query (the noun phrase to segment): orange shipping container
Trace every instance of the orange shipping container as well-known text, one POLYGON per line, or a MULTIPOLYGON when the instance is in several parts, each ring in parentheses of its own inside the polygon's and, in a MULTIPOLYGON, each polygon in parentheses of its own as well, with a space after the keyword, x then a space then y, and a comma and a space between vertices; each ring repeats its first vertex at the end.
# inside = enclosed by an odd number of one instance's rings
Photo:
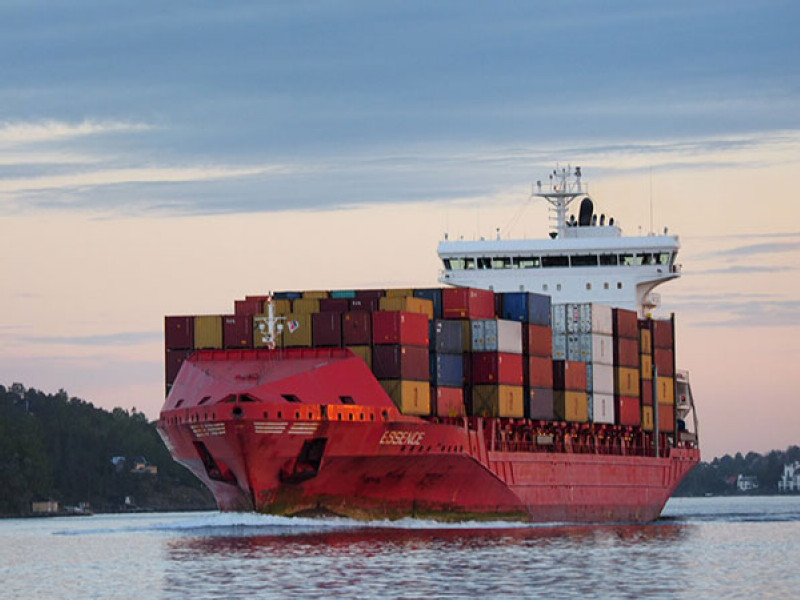
POLYGON ((466 415, 463 397, 463 389, 461 388, 439 386, 435 388, 435 412, 437 416, 444 417, 462 417, 466 415))
POLYGON ((306 291, 302 292, 302 297, 305 299, 319 299, 328 298, 329 296, 328 291, 311 290, 313 291, 306 291))
POLYGON ((425 314, 429 320, 434 318, 434 308, 431 300, 409 296, 387 296, 379 299, 379 309, 385 311, 399 311, 422 314, 425 314))
MULTIPOLYGON (((652 354, 652 335, 649 329, 640 329, 640 346, 642 354, 652 354)), ((640 325, 644 322, 640 322, 640 325)))
POLYGON ((640 369, 641 379, 647 381, 652 381, 652 355, 647 354, 640 355, 641 361, 641 365, 640 369))
MULTIPOLYGON (((396 298, 409 297, 413 296, 413 289, 396 288, 394 289, 385 289, 385 296, 391 298, 396 298)), ((391 310, 398 310, 396 309, 388 309, 391 310)))
POLYGON ((286 316, 286 320, 283 325, 282 340, 282 347, 311 347, 313 342, 312 329, 312 315, 309 313, 291 313, 286 316))
POLYGON ((524 418, 524 390, 523 386, 499 385, 474 385, 472 392, 472 416, 524 418))
MULTIPOLYGON (((660 404, 658 413, 659 419, 659 430, 662 432, 674 432, 674 406, 660 404)), ((652 406, 642 406, 642 428, 646 431, 653 431, 654 427, 654 415, 652 406)))
POLYGON ((430 414, 430 386, 429 382, 412 381, 402 380, 379 380, 382 386, 402 414, 407 415, 417 415, 421 416, 430 414))
POLYGON ((588 422, 589 418, 588 407, 588 395, 584 392, 556 390, 554 393, 554 409, 557 419, 570 422, 588 422))
POLYGON ((675 398, 674 379, 671 377, 661 377, 659 376, 657 384, 658 384, 658 403, 660 404, 675 405, 675 398))
POLYGON ((320 303, 318 298, 308 298, 304 297, 293 301, 292 304, 293 313, 300 314, 307 314, 318 313, 320 310, 320 303))
POLYGON ((203 315, 194 317, 194 345, 195 349, 221 349, 223 342, 223 330, 222 317, 219 315, 203 315))
POLYGON ((635 368, 623 367, 614 367, 614 393, 620 395, 638 397, 640 396, 640 391, 639 370, 635 368))

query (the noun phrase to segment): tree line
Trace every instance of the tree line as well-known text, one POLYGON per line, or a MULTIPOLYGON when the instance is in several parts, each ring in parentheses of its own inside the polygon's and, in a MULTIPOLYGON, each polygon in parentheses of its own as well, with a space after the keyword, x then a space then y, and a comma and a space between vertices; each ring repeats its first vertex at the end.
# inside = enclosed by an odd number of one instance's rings
POLYGON ((164 510, 213 509, 215 504, 210 493, 189 471, 174 461, 156 431, 155 423, 149 423, 144 413, 116 408, 109 412, 78 398, 70 397, 63 389, 52 395, 14 383, 10 388, 0 387, 0 515, 25 515, 31 513, 33 501, 56 500, 64 507, 87 503, 96 511, 143 509, 164 510), (132 467, 135 463, 155 466, 157 473, 132 467))

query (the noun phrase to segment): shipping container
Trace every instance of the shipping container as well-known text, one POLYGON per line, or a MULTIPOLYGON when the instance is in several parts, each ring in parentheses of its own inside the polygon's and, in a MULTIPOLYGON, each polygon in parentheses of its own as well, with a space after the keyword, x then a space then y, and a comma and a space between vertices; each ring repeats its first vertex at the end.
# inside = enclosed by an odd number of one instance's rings
POLYGON ((597 333, 611 336, 613 333, 612 314, 612 310, 610 306, 588 303, 571 303, 566 305, 565 315, 566 319, 566 331, 569 333, 597 333))
POLYGON ((567 333, 567 318, 566 314, 567 304, 553 304, 551 312, 551 324, 554 334, 563 334, 567 333))
POLYGON ((567 360, 567 333, 557 333, 554 329, 552 341, 552 355, 555 360, 567 360))
POLYGON ((394 288, 390 289, 385 289, 385 297, 395 298, 408 297, 413 297, 413 289, 407 288, 394 288))
POLYGON ((659 375, 657 383, 658 387, 658 404, 675 404, 675 389, 674 378, 670 377, 663 377, 659 375))
POLYGON ((653 389, 652 380, 647 380, 645 381, 641 381, 641 403, 644 405, 653 405, 653 389))
POLYGON ((193 350, 179 349, 165 349, 165 384, 170 387, 175 380, 183 363, 193 352, 193 350))
POLYGON ((471 342, 470 349, 474 352, 497 352, 522 354, 522 323, 497 319, 481 319, 470 321, 471 331, 471 342))
POLYGON ((548 327, 551 323, 551 300, 550 296, 528 292, 507 292, 499 295, 502 301, 502 312, 498 313, 503 319, 548 327))
POLYGON ((341 315, 342 331, 342 337, 344 345, 368 345, 372 343, 372 315, 368 312, 352 311, 354 312, 347 312, 341 315))
POLYGON ((430 300, 433 305, 433 318, 439 319, 443 318, 442 288, 421 288, 417 289, 414 289, 413 293, 414 297, 430 300))
POLYGON ((581 362, 575 361, 553 360, 553 388, 557 390, 561 390, 580 391, 585 392, 587 387, 587 375, 586 364, 581 362))
POLYGON ((634 397, 614 395, 615 409, 615 420, 616 424, 626 426, 639 426, 641 422, 642 409, 638 398, 634 397))
POLYGON ((524 390, 523 386, 505 385, 473 385, 472 390, 472 401, 471 412, 472 416, 493 417, 523 418, 525 413, 524 390))
POLYGON ((335 298, 331 297, 331 298, 320 299, 319 304, 319 312, 325 313, 326 312, 343 313, 349 311, 349 298, 335 298))
POLYGON ((523 353, 534 356, 546 357, 550 358, 553 357, 553 335, 552 328, 548 326, 534 325, 523 325, 522 330, 523 353))
POLYGON ((580 361, 582 362, 611 365, 614 364, 614 338, 610 335, 590 332, 574 334, 578 336, 578 342, 580 349, 580 361))
POLYGON ((195 320, 194 316, 167 316, 164 323, 165 339, 165 348, 174 350, 183 349, 191 349, 195 348, 194 333, 194 324, 195 320))
POLYGON ((222 319, 221 315, 201 315, 194 317, 194 335, 195 349, 221 349, 223 342, 222 319))
POLYGON ((556 419, 569 422, 588 422, 589 418, 588 403, 588 397, 587 392, 558 390, 554 390, 554 410, 556 419))
POLYGON ((430 384, 426 381, 388 380, 379 380, 387 394, 402 414, 423 416, 431 414, 430 384))
POLYGON ((615 411, 614 394, 608 393, 592 393, 588 400, 591 407, 591 421, 597 423, 613 424, 615 421, 615 411))
POLYGON ((296 314, 312 314, 320 311, 320 298, 309 298, 305 297, 303 298, 292 300, 292 312, 296 314))
POLYGON ((429 319, 434 319, 433 301, 422 298, 416 298, 412 296, 388 296, 379 299, 379 309, 383 311, 398 311, 423 314, 429 319))
POLYGON ((639 370, 634 368, 626 367, 614 367, 614 393, 618 395, 639 397, 640 393, 640 389, 639 370))
POLYGON ((463 392, 462 387, 448 387, 439 385, 434 387, 432 393, 435 406, 435 414, 440 417, 462 417, 466 415, 463 392))
POLYGON ((318 347, 337 347, 342 345, 343 336, 342 333, 342 315, 338 312, 322 312, 312 314, 312 336, 313 346, 318 347))
POLYGON ((641 362, 640 365, 640 379, 648 381, 652 380, 652 356, 648 354, 641 354, 640 357, 641 362))
POLYGON ((454 354, 462 353, 464 350, 463 333, 461 321, 453 320, 435 319, 429 323, 429 334, 431 349, 435 352, 439 353, 454 354))
MULTIPOLYGON (((659 431, 664 432, 674 432, 674 406, 661 404, 658 408, 659 424, 659 431)), ((652 406, 642 406, 642 428, 646 431, 654 431, 654 418, 652 406)))
POLYGON ((317 290, 308 290, 302 292, 302 298, 307 299, 319 299, 328 298, 329 296, 328 291, 317 290))
POLYGON ((649 328, 649 322, 645 320, 646 321, 639 321, 640 333, 640 350, 642 354, 652 354, 652 334, 649 328))
MULTIPOLYGON (((292 312, 292 300, 288 299, 276 299, 274 297, 271 303, 273 306, 273 310, 276 315, 284 315, 288 314, 292 312)), ((268 314, 269 303, 265 302, 264 309, 264 314, 268 314)))
POLYGON ((642 406, 642 420, 641 427, 646 431, 653 431, 654 427, 653 416, 653 408, 650 404, 650 406, 642 406))
POLYGON ((653 344, 654 348, 672 349, 674 347, 673 328, 672 320, 653 320, 653 344))
POLYGON ((495 317, 494 293, 491 291, 472 288, 443 288, 443 317, 450 319, 491 319, 495 317))
POLYGON ((361 358, 367 365, 372 370, 372 345, 353 345, 346 347, 357 356, 361 358))
POLYGON ((614 394, 614 366, 610 365, 594 363, 587 363, 587 391, 602 394, 614 394))
POLYGON ((554 404, 554 390, 550 387, 532 387, 527 389, 526 396, 525 416, 530 419, 551 421, 556 419, 554 404))
POLYGON ((264 299, 259 297, 252 297, 242 300, 234 300, 234 315, 253 315, 263 313, 264 299))
POLYGON ((230 315, 222 317, 223 327, 223 347, 227 349, 253 348, 253 318, 249 315, 230 315))
POLYGON ((272 295, 274 299, 285 299, 291 301, 297 299, 302 298, 302 293, 294 291, 281 291, 275 292, 272 295))
POLYGON ((553 388, 553 363, 552 359, 538 356, 530 356, 526 358, 527 368, 527 376, 523 383, 527 386, 537 388, 553 388))
POLYGON ((379 311, 372 314, 373 344, 391 344, 429 347, 429 331, 428 320, 426 316, 418 313, 409 313, 394 311, 379 311))
POLYGON ((356 294, 355 290, 334 290, 330 292, 330 298, 341 299, 348 299, 355 298, 356 294))
POLYGON ((504 384, 514 386, 523 386, 523 355, 506 353, 486 352, 478 352, 471 355, 471 383, 476 384, 504 384))
POLYGON ((398 379, 430 382, 430 370, 428 349, 416 346, 382 345, 373 346, 372 361, 372 371, 378 379, 398 379))
POLYGON ((614 308, 612 312, 613 328, 613 336, 619 338, 639 338, 639 329, 637 313, 631 310, 619 308, 614 308))
POLYGON ((638 369, 640 357, 639 342, 638 338, 625 338, 621 337, 614 339, 613 354, 614 358, 613 363, 618 366, 630 367, 638 369))
POLYGON ((349 310, 353 311, 374 312, 378 310, 380 298, 354 298, 349 300, 349 310))
POLYGON ((356 290, 355 298, 360 299, 374 299, 376 300, 386 295, 385 290, 379 289, 366 289, 364 290, 356 290))
POLYGON ((567 354, 566 352, 567 360, 579 362, 584 362, 584 358, 582 352, 582 347, 580 334, 576 333, 569 333, 566 335, 567 341, 567 354))
POLYGON ((674 374, 674 352, 670 349, 656 347, 654 350, 654 358, 658 371, 658 376, 668 376, 672 377, 674 374))
POLYGON ((455 387, 461 387, 464 382, 463 359, 462 354, 430 353, 430 370, 431 382, 438 386, 455 387))
POLYGON ((312 315, 308 313, 289 313, 286 317, 281 335, 281 347, 311 347, 313 342, 312 327, 312 315))

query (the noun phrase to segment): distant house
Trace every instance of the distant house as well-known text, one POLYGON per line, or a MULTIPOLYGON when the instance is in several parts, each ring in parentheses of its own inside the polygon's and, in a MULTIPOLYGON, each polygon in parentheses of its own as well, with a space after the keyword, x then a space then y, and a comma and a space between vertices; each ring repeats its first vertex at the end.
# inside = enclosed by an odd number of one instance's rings
POLYGON ((49 500, 45 501, 36 501, 32 502, 31 509, 34 514, 51 514, 58 513, 60 509, 58 502, 53 500, 49 500))
POLYGON ((778 493, 800 492, 800 461, 796 461, 792 464, 788 464, 784 465, 784 472, 778 484, 778 493))
POLYGON ((758 489, 759 485, 758 480, 756 476, 746 476, 739 474, 736 481, 736 486, 738 490, 744 492, 753 490, 758 489))

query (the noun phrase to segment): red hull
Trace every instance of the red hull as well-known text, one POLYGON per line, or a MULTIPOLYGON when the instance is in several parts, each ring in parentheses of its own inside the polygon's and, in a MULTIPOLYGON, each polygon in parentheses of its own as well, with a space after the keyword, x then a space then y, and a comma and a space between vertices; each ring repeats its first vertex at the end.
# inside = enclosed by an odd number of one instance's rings
POLYGON ((159 428, 173 455, 209 486, 222 510, 250 510, 283 515, 325 513, 361 518, 431 517, 441 519, 521 519, 535 521, 614 521, 641 522, 655 519, 685 474, 700 460, 697 448, 668 447, 662 434, 659 456, 655 456, 652 436, 637 429, 502 419, 424 419, 400 415, 362 360, 341 349, 296 351, 215 351, 198 353, 184 364, 162 411, 159 428))

